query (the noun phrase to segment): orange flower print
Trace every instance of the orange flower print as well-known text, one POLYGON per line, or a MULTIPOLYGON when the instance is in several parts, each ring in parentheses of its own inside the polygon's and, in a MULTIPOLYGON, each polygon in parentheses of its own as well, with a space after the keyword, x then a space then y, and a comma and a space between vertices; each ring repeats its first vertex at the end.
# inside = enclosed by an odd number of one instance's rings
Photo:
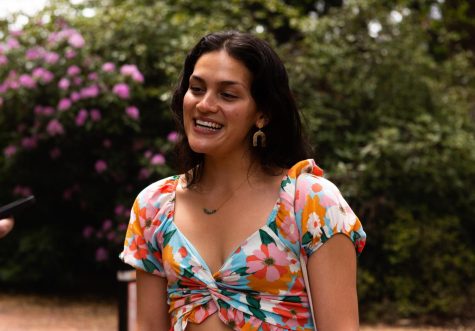
POLYGON ((145 240, 142 236, 137 236, 135 237, 134 237, 131 244, 130 243, 129 249, 134 253, 133 257, 139 260, 143 259, 147 257, 148 251, 145 240))

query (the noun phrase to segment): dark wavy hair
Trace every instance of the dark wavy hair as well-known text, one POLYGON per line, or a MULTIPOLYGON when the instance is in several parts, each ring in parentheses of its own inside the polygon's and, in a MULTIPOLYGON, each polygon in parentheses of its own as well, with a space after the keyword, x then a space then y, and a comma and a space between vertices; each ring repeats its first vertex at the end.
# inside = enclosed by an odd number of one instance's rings
POLYGON ((180 168, 187 176, 188 185, 196 184, 200 180, 202 173, 204 158, 203 154, 194 152, 190 147, 184 131, 183 114, 183 102, 185 94, 189 87, 189 79, 199 58, 204 54, 215 51, 225 50, 227 54, 245 65, 252 75, 251 94, 256 104, 258 111, 262 112, 268 121, 267 125, 262 129, 266 136, 266 147, 255 148, 251 146, 251 137, 258 128, 252 128, 249 134, 249 144, 254 162, 258 161, 265 171, 272 173, 278 168, 288 168, 311 155, 311 149, 303 132, 300 115, 289 86, 287 71, 279 57, 268 43, 250 34, 233 31, 223 31, 209 34, 203 37, 192 49, 187 55, 181 76, 172 98, 171 107, 179 134, 181 138, 177 145, 177 160, 180 168))

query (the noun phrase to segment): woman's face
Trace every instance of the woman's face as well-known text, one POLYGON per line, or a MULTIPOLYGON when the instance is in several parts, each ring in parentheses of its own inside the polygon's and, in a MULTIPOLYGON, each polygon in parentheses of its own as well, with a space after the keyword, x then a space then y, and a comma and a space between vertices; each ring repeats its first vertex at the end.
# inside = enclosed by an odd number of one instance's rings
POLYGON ((251 95, 252 76, 248 69, 239 61, 229 56, 225 50, 206 53, 199 58, 195 65, 194 70, 189 80, 189 87, 184 97, 183 106, 184 128, 190 146, 193 151, 211 156, 224 157, 236 153, 246 153, 250 147, 248 136, 250 129, 263 119, 262 114, 257 111, 255 102, 251 95))

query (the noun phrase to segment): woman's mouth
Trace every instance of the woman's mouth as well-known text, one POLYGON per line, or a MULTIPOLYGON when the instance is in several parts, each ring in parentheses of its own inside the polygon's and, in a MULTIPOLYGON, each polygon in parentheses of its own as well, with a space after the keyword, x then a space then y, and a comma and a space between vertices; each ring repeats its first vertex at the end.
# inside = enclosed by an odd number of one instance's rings
POLYGON ((195 125, 196 127, 212 131, 218 131, 224 126, 220 124, 215 122, 207 121, 196 119, 195 120, 195 125))

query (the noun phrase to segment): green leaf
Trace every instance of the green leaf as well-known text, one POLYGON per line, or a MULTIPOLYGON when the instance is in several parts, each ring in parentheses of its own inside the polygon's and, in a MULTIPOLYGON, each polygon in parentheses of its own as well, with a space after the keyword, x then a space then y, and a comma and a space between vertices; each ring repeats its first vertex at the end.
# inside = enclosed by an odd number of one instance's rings
POLYGON ((270 236, 265 231, 261 229, 259 232, 261 240, 264 245, 269 245, 271 243, 275 243, 274 239, 270 236))
POLYGON ((296 296, 285 296, 282 300, 286 302, 291 302, 298 303, 302 302, 300 298, 296 296))
POLYGON ((236 268, 235 273, 236 273, 242 276, 248 275, 247 270, 249 268, 245 267, 242 267, 237 269, 236 268))
POLYGON ((165 233, 164 237, 163 246, 164 247, 166 246, 174 234, 175 234, 176 230, 172 230, 172 231, 165 233))
POLYGON ((141 260, 144 266, 146 271, 150 273, 157 269, 155 265, 150 261, 146 259, 143 259, 141 260))
POLYGON ((255 298, 251 296, 246 296, 246 299, 250 306, 254 307, 258 309, 260 309, 260 300, 255 298))
POLYGON ((231 306, 229 304, 224 301, 220 299, 217 300, 219 307, 226 309, 229 309, 231 306))
POLYGON ((266 317, 264 313, 259 309, 255 308, 251 306, 250 305, 249 309, 255 317, 256 317, 261 320, 265 320, 265 316, 266 317))
POLYGON ((313 236, 308 232, 306 232, 304 236, 302 238, 302 245, 305 245, 311 242, 313 238, 313 236))
POLYGON ((192 278, 194 277, 194 273, 188 269, 184 269, 183 273, 184 277, 188 278, 192 278))
POLYGON ((277 229, 277 225, 275 220, 273 221, 269 224, 269 229, 270 227, 273 231, 273 232, 277 234, 278 233, 277 229))

